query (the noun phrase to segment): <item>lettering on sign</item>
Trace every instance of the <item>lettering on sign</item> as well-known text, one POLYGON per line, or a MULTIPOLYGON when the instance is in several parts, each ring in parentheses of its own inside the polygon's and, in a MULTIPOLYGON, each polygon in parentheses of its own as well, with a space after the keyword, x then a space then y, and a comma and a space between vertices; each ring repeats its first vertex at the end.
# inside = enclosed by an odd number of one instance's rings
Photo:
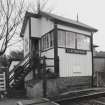
POLYGON ((79 54, 86 54, 86 50, 75 49, 67 48, 66 48, 66 53, 70 53, 79 54))

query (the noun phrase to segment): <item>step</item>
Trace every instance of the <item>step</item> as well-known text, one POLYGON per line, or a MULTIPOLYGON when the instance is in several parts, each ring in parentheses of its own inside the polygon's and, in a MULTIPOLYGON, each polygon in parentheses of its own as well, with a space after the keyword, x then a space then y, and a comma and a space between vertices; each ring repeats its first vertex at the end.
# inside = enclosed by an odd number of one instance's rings
POLYGON ((28 71, 24 70, 23 71, 22 73, 26 73, 28 71))
POLYGON ((18 89, 22 89, 22 86, 24 89, 24 85, 19 84, 21 85, 19 85, 15 84, 17 85, 12 85, 11 88, 18 89))
POLYGON ((21 76, 18 76, 16 79, 20 80, 24 77, 21 76))
POLYGON ((20 82, 20 80, 19 79, 15 79, 15 83, 20 82))
POLYGON ((12 87, 21 85, 23 81, 19 81, 15 82, 11 85, 12 87))
POLYGON ((15 98, 19 98, 26 97, 26 90, 17 90, 13 88, 11 88, 8 93, 8 97, 9 97, 13 98, 11 97, 15 98))
POLYGON ((25 74, 26 73, 20 73, 22 74, 18 75, 23 77, 25 74))

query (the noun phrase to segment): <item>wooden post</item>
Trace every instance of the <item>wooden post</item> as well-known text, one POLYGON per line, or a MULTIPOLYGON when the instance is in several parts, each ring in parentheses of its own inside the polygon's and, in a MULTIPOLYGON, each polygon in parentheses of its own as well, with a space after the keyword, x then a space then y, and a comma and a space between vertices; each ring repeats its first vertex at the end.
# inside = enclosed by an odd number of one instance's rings
POLYGON ((56 70, 57 68, 57 76, 59 76, 59 56, 57 56, 57 62, 56 60, 57 65, 56 70))
POLYGON ((9 91, 9 68, 5 68, 5 76, 6 86, 6 90, 8 94, 9 91))
POLYGON ((98 86, 98 70, 96 73, 96 78, 97 88, 98 86))
POLYGON ((59 67, 58 63, 59 59, 58 58, 58 41, 57 28, 57 24, 55 22, 54 27, 54 71, 57 76, 59 76, 59 68, 58 65, 59 67))
POLYGON ((92 59, 92 75, 91 84, 92 88, 93 86, 94 77, 93 79, 94 72, 94 67, 93 54, 93 33, 91 31, 91 47, 92 59))
POLYGON ((46 66, 45 55, 43 58, 43 97, 47 97, 47 85, 46 72, 46 66))

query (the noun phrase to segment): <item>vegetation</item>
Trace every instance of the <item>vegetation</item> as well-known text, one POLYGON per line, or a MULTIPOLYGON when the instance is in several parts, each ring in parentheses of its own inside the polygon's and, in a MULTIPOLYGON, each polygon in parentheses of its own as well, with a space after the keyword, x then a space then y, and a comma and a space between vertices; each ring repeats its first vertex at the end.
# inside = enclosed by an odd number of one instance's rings
POLYGON ((9 59, 18 59, 22 60, 24 56, 23 53, 23 51, 12 51, 9 56, 9 59))
POLYGON ((0 67, 7 67, 9 65, 8 58, 6 55, 2 55, 1 57, 0 55, 0 67))
POLYGON ((21 24, 23 20, 24 15, 26 10, 26 6, 25 5, 24 0, 0 0, 0 40, 2 45, 1 46, 0 52, 0 56, 4 54, 7 48, 10 41, 13 37, 15 34, 15 36, 20 34, 21 24))
MULTIPOLYGON (((37 0, 35 1, 36 5, 32 2, 31 4, 31 0, 29 3, 26 3, 26 0, 0 0, 0 46, 1 44, 0 49, 0 56, 3 55, 8 47, 13 45, 15 45, 10 43, 11 39, 15 38, 14 37, 14 36, 18 36, 17 42, 21 42, 19 41, 23 39, 19 39, 20 33, 21 28, 25 13, 27 10, 35 13, 38 12, 40 12, 40 10, 44 10, 44 8, 46 8, 46 4, 48 3, 48 0, 37 0)), ((46 9, 48 12, 51 12, 51 8, 52 7, 46 9)))

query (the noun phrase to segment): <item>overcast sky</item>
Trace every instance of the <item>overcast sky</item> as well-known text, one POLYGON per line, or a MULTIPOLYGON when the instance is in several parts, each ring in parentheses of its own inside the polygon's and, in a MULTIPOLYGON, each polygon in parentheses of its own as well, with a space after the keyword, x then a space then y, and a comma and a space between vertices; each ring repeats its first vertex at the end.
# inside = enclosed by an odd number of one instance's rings
MULTIPOLYGON (((50 8, 52 11, 52 13, 60 15, 64 17, 65 17, 76 20, 77 18, 77 14, 78 12, 79 21, 91 26, 99 30, 98 31, 98 32, 94 34, 94 44, 96 44, 100 46, 96 49, 99 51, 105 51, 105 23, 104 24, 105 20, 105 12, 104 14, 105 6, 105 0, 48 0, 48 5, 47 3, 46 8, 50 8)), ((18 49, 22 49, 21 44, 17 44, 19 45, 15 45, 13 48, 11 47, 6 51, 9 52, 10 50, 11 49, 16 50, 18 47, 18 49)), ((34 4, 34 3, 38 0, 29 0, 29 2, 32 2, 32 7, 34 4)), ((39 1, 44 1, 42 0, 41 0, 39 1)))
POLYGON ((68 18, 76 20, 77 16, 77 12, 78 13, 79 21, 80 21, 89 25, 99 30, 98 31, 98 32, 94 34, 94 44, 96 44, 100 46, 96 49, 100 50, 105 51, 105 12, 104 14, 105 6, 105 0, 49 0, 52 4, 52 6, 49 6, 55 8, 53 9, 53 13, 58 14, 65 17, 69 17, 68 18))

